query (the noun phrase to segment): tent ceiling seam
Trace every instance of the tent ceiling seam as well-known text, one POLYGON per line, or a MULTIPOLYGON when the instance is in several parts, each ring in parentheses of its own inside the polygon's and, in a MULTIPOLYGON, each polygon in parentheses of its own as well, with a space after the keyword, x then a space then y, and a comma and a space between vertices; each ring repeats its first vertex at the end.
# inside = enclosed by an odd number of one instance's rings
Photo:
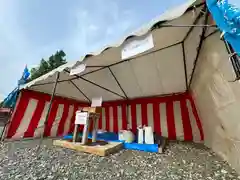
POLYGON ((132 66, 132 64, 129 60, 128 62, 134 76, 135 80, 139 90, 140 90, 141 94, 144 95, 143 91, 140 85, 135 72, 132 66))
POLYGON ((102 66, 100 65, 98 66, 86 66, 86 68, 97 68, 104 67, 106 66, 102 66))
POLYGON ((161 87, 163 92, 165 92, 165 89, 163 84, 161 80, 160 81, 161 77, 161 72, 160 74, 161 71, 159 67, 159 64, 157 64, 156 67, 159 80, 159 83, 161 87))
POLYGON ((160 70, 158 65, 158 63, 156 67, 159 80, 159 84, 162 89, 163 92, 165 92, 165 89, 163 84, 161 80, 161 75, 160 70))

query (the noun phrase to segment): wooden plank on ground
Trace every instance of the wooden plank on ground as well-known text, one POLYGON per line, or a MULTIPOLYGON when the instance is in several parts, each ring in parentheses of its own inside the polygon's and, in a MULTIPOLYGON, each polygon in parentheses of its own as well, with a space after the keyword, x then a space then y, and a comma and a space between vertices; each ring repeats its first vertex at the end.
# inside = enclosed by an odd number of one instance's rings
POLYGON ((84 145, 82 143, 76 142, 72 142, 64 140, 54 140, 53 143, 53 145, 62 147, 67 148, 81 152, 84 152, 94 154, 101 156, 106 156, 110 154, 118 151, 122 149, 122 147, 123 147, 121 142, 107 142, 109 143, 101 142, 91 143, 84 145))

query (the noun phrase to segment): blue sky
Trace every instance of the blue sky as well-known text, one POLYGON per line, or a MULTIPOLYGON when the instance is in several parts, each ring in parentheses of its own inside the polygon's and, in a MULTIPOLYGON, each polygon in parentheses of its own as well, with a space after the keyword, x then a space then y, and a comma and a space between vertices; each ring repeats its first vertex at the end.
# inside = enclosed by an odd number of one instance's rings
POLYGON ((106 44, 111 43, 117 40, 138 28, 160 14, 166 9, 178 5, 185 0, 170 0, 166 1, 152 0, 130 0, 84 0, 80 1, 72 0, 23 0, 0 0, 0 60, 1 64, 0 79, 0 96, 6 95, 16 86, 18 78, 19 79, 26 64, 31 68, 36 66, 43 57, 47 58, 57 50, 62 49, 66 52, 68 61, 78 60, 84 54, 98 49, 106 44))

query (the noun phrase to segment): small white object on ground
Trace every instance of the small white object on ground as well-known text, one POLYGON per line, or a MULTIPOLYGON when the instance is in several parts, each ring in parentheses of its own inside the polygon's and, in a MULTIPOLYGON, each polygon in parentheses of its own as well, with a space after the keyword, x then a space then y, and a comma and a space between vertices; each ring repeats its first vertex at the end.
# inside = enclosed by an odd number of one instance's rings
POLYGON ((139 127, 138 130, 138 142, 139 144, 143 144, 144 142, 144 132, 143 128, 139 127))
POLYGON ((152 128, 151 126, 146 126, 145 128, 144 126, 145 136, 145 143, 148 144, 154 144, 154 140, 152 128))
POLYGON ((121 130, 120 132, 119 130, 118 137, 120 141, 124 141, 123 130, 121 130))

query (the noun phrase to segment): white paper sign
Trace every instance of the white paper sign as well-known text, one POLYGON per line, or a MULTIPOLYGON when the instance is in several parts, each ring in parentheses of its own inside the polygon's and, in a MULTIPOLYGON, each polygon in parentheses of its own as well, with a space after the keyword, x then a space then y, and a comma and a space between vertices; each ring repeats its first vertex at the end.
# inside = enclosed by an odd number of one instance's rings
POLYGON ((134 56, 138 54, 146 51, 154 47, 153 39, 152 34, 150 34, 145 37, 141 39, 135 40, 134 40, 130 42, 125 45, 124 46, 122 50, 122 59, 126 59, 130 57, 134 56))
POLYGON ((84 64, 80 64, 80 65, 73 69, 71 69, 70 74, 71 75, 79 74, 80 73, 84 71, 85 71, 86 67, 86 65, 84 64))
POLYGON ((97 98, 92 98, 92 102, 91 107, 101 107, 102 105, 102 97, 95 97, 97 98))
POLYGON ((87 121, 88 115, 88 113, 86 112, 81 112, 77 111, 76 113, 75 120, 75 124, 85 125, 87 121))

